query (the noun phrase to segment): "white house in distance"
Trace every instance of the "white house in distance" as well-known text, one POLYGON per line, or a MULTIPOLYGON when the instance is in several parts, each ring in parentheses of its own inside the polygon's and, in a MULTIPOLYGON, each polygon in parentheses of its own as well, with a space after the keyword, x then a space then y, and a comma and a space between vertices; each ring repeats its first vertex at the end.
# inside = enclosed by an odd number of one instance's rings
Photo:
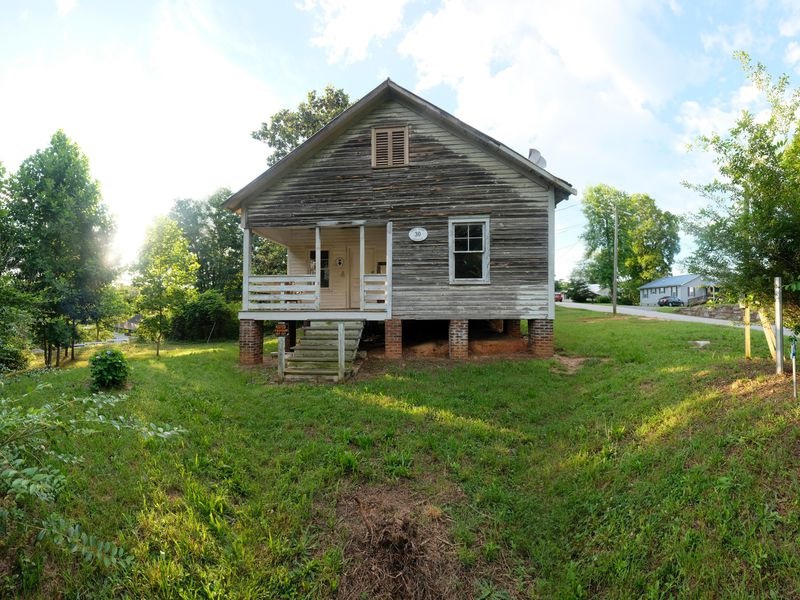
POLYGON ((658 304, 658 300, 665 296, 674 296, 679 298, 687 305, 703 303, 707 298, 712 297, 715 290, 715 285, 697 274, 686 274, 661 278, 639 287, 640 297, 640 306, 654 306, 658 304))

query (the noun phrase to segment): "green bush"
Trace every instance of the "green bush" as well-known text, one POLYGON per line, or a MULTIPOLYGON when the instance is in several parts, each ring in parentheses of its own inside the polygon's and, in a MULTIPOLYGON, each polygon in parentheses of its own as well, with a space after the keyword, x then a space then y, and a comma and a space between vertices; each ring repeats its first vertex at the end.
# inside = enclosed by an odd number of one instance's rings
POLYGON ((0 373, 21 370, 27 367, 30 357, 26 351, 0 342, 0 373))
POLYGON ((238 335, 238 303, 234 305, 226 303, 222 293, 213 290, 209 290, 199 295, 196 300, 187 303, 177 311, 172 320, 171 333, 171 338, 177 340, 198 341, 236 339, 238 335))
POLYGON ((89 359, 92 384, 92 388, 96 390, 122 387, 127 381, 130 371, 127 361, 124 355, 120 350, 114 349, 100 350, 89 359))

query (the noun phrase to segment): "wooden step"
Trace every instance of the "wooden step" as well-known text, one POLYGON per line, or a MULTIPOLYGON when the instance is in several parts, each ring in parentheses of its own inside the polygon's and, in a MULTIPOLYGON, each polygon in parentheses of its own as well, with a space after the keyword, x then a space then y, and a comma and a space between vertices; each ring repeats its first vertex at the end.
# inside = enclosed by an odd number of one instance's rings
MULTIPOLYGON (((310 321, 309 326, 303 327, 303 334, 292 349, 292 355, 286 357, 286 365, 284 371, 284 379, 288 381, 339 381, 339 321, 310 321)), ((344 348, 345 352, 344 379, 352 375, 354 371, 354 362, 358 355, 358 349, 364 325, 362 321, 344 321, 344 348)))

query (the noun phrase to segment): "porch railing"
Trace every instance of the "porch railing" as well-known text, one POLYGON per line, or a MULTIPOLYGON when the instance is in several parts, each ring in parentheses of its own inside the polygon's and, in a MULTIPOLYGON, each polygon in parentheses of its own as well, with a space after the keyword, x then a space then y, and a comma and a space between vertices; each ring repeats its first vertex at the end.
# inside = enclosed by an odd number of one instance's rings
POLYGON ((362 288, 362 310, 385 310, 387 297, 387 276, 384 274, 364 274, 362 288))
POLYGON ((319 310, 320 304, 320 289, 317 285, 315 275, 279 275, 257 276, 251 275, 248 279, 248 310, 268 309, 297 310, 319 310))

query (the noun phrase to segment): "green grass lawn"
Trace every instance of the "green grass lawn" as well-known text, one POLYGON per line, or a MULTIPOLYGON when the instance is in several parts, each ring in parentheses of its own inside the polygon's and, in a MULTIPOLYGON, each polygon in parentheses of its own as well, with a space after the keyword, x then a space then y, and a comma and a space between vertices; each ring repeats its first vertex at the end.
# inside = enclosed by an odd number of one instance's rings
MULTIPOLYGON (((794 597, 800 595, 800 437, 798 405, 791 400, 791 379, 775 377, 762 337, 753 337, 757 358, 744 362, 742 330, 559 309, 555 331, 557 351, 568 360, 478 360, 461 363, 438 361, 391 364, 352 383, 336 386, 274 385, 265 370, 238 368, 236 344, 167 346, 158 360, 150 348, 126 348, 133 369, 126 410, 148 421, 180 425, 189 431, 173 440, 145 440, 130 432, 106 432, 61 445, 84 455, 84 462, 68 469, 69 490, 58 499, 59 509, 96 535, 116 541, 136 557, 133 568, 109 572, 49 547, 28 547, 25 561, 13 554, 18 542, 0 541, 6 581, 26 581, 26 597, 296 598, 346 596, 358 588, 358 568, 381 506, 408 509, 417 569, 442 576, 440 593, 456 598, 794 597), (689 340, 711 340, 705 349, 690 348, 689 340)), ((87 394, 88 370, 80 363, 57 372, 16 377, 6 382, 3 395, 30 392, 34 404, 60 394, 87 394)))

